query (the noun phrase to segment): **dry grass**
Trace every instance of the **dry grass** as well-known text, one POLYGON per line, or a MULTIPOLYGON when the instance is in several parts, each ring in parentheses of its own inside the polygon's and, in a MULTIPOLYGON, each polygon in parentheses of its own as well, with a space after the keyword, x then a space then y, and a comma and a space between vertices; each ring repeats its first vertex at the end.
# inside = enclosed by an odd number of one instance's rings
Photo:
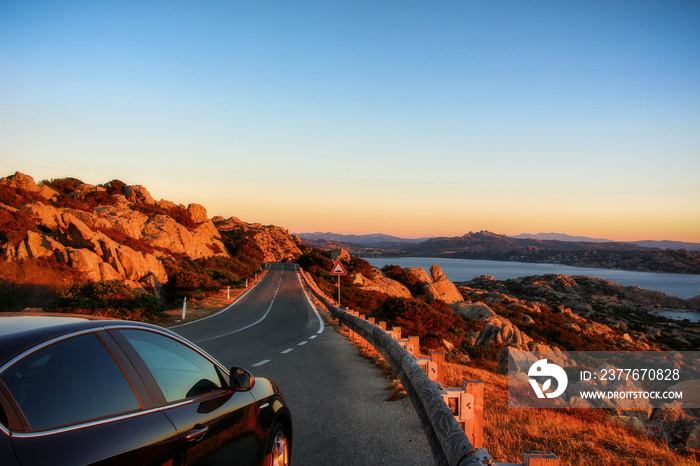
MULTIPOLYGON (((460 364, 445 363, 443 367, 446 387, 461 387, 464 380, 480 380, 484 382, 484 430, 485 448, 496 462, 522 463, 524 450, 550 451, 558 455, 561 465, 592 466, 614 465, 649 466, 698 466, 698 462, 694 457, 684 456, 671 451, 668 447, 644 435, 610 421, 605 411, 589 409, 508 409, 508 393, 507 376, 484 369, 472 368, 460 364)), ((390 393, 388 401, 405 396, 405 392, 386 362, 374 351, 356 343, 359 353, 374 362, 382 373, 391 381, 386 388, 390 393)), ((321 312, 324 317, 337 331, 347 334, 347 329, 336 323, 326 312, 321 312)))
POLYGON ((669 450, 667 446, 628 428, 609 421, 605 411, 582 409, 508 409, 507 396, 507 376, 448 363, 444 365, 447 386, 461 386, 464 379, 485 381, 484 422, 485 447, 493 459, 500 462, 522 462, 524 450, 553 451, 560 459, 560 465, 598 466, 603 465, 627 465, 644 466, 659 465, 698 466, 694 457, 682 456, 669 450))

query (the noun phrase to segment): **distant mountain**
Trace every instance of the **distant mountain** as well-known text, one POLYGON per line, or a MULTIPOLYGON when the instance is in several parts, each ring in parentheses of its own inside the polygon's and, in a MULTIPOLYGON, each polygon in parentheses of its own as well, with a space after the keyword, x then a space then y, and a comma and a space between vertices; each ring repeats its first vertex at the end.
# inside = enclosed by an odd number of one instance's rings
POLYGON ((700 253, 694 251, 669 249, 650 249, 633 243, 607 242, 566 241, 514 238, 485 231, 469 233, 460 237, 434 238, 405 248, 400 255, 423 257, 437 257, 561 264, 565 265, 639 271, 700 274, 700 253))
MULTIPOLYGON (((614 240, 598 238, 593 238, 581 236, 574 236, 558 233, 544 233, 532 234, 524 233, 518 235, 510 236, 510 238, 519 239, 532 239, 548 241, 581 242, 605 243, 614 242, 614 240)), ((645 248, 662 249, 686 249, 692 251, 700 251, 700 243, 685 242, 665 240, 666 241, 644 240, 642 241, 630 241, 624 243, 634 244, 645 248)))
POLYGON ((559 233, 543 233, 533 234, 523 233, 518 235, 510 236, 511 238, 520 239, 532 239, 554 241, 581 242, 595 242, 597 243, 614 242, 613 240, 600 238, 593 238, 581 236, 575 236, 559 233))
POLYGON ((511 237, 486 231, 468 233, 462 236, 410 239, 381 234, 361 235, 345 235, 330 233, 301 233, 296 235, 306 244, 323 249, 345 248, 353 255, 365 257, 437 257, 560 264, 575 266, 640 271, 700 274, 700 253, 692 249, 693 243, 661 242, 621 242, 551 233, 532 235, 525 234, 511 237), (679 248, 672 248, 673 245, 684 245, 679 248))
POLYGON ((643 241, 634 241, 633 243, 641 246, 650 248, 667 249, 686 249, 690 251, 700 251, 700 243, 696 243, 675 241, 665 240, 666 241, 645 240, 643 241))
POLYGON ((312 233, 294 233, 305 242, 349 244, 355 246, 367 248, 396 248, 419 243, 430 238, 404 238, 383 234, 349 235, 338 234, 327 232, 316 232, 312 233))
MULTIPOLYGON (((567 241, 544 239, 516 238, 498 234, 488 231, 472 232, 459 237, 434 238, 407 248, 407 253, 440 254, 451 254, 455 255, 468 254, 472 255, 477 254, 488 256, 508 254, 517 254, 532 255, 544 251, 579 251, 602 250, 629 251, 638 251, 643 249, 642 247, 631 243, 578 241, 567 241)), ((490 257, 481 257, 485 260, 490 257)))

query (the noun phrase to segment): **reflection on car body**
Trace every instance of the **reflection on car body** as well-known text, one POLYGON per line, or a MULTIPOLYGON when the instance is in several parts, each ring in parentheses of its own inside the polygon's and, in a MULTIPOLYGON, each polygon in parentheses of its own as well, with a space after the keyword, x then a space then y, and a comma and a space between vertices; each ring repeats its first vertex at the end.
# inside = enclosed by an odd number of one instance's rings
POLYGON ((76 316, 52 316, 33 314, 5 314, 0 319, 0 454, 3 464, 19 465, 136 464, 289 464, 292 440, 291 416, 278 387, 269 379, 257 378, 239 367, 229 371, 199 348, 176 334, 152 325, 118 320, 102 320, 76 316))

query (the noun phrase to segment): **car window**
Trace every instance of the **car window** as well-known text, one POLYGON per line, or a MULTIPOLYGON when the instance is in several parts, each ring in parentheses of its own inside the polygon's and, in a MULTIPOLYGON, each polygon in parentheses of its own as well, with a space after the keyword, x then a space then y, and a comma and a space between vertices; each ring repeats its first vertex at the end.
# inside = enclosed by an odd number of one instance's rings
POLYGON ((140 409, 140 404, 127 379, 122 370, 104 345, 94 333, 75 337, 55 343, 29 355, 11 366, 0 375, 29 422, 32 430, 42 430, 67 424, 71 424, 140 409))
POLYGON ((185 345, 175 340, 160 334, 146 331, 134 330, 121 330, 124 336, 137 352, 153 375, 168 402, 176 401, 221 389, 223 385, 219 372, 212 362, 197 352, 185 345))

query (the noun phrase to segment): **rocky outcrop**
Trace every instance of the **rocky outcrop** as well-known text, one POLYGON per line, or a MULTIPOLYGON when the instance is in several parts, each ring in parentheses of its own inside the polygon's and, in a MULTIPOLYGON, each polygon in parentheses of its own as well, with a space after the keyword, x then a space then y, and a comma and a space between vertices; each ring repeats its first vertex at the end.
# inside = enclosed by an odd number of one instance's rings
POLYGON ((494 346, 509 346, 518 349, 527 349, 527 344, 533 340, 525 334, 509 320, 500 316, 494 316, 486 319, 486 324, 474 342, 474 346, 483 346, 487 347, 494 346))
POLYGON ((686 307, 689 309, 700 310, 700 295, 694 297, 687 300, 686 301, 686 307))
POLYGON ((377 291, 388 295, 392 297, 407 298, 411 298, 411 293, 408 288, 398 282, 387 277, 377 268, 372 269, 373 274, 367 278, 360 273, 352 275, 353 285, 368 291, 377 291))
POLYGON ((331 259, 344 261, 346 262, 351 260, 351 257, 348 251, 342 248, 334 248, 336 249, 331 249, 329 252, 331 259))
POLYGON ((686 328, 660 318, 655 313, 661 309, 687 309, 693 300, 687 301, 655 291, 619 285, 603 279, 580 276, 567 276, 552 274, 499 281, 480 278, 460 284, 460 289, 467 299, 505 309, 516 324, 533 333, 546 326, 550 331, 540 332, 544 335, 558 334, 586 350, 595 347, 599 350, 633 350, 641 351, 668 348, 676 350, 695 350, 700 342, 697 332, 691 327, 686 328))
POLYGON ((150 194, 147 189, 140 185, 135 185, 133 186, 127 186, 123 189, 123 193, 129 202, 138 203, 152 205, 156 203, 150 194))
MULTIPOLYGON (((92 230, 81 220, 65 209, 57 209, 49 206, 33 205, 26 209, 31 212, 35 211, 41 214, 36 216, 38 224, 47 234, 28 230, 26 239, 15 246, 8 243, 2 245, 3 256, 7 260, 38 259, 53 256, 70 266, 91 281, 120 279, 137 282, 149 275, 156 277, 161 284, 167 282, 168 278, 162 263, 152 254, 144 254, 129 247, 118 243, 99 231, 92 230)), ((80 215, 90 220, 93 227, 98 222, 90 216, 80 215)))
POLYGON ((227 219, 217 216, 212 219, 213 223, 218 230, 224 233, 228 232, 239 234, 247 235, 252 238, 263 253, 263 260, 266 262, 284 262, 293 261, 302 254, 300 249, 301 241, 295 236, 290 234, 287 230, 277 226, 271 225, 263 225, 259 223, 246 223, 235 217, 231 217, 227 219))
POLYGON ((14 188, 18 188, 25 191, 39 194, 42 197, 48 200, 57 197, 59 193, 48 186, 44 185, 38 186, 31 176, 16 172, 15 174, 4 178, 0 179, 0 183, 14 188))
POLYGON ((430 269, 430 276, 423 268, 408 268, 404 269, 410 274, 413 275, 423 288, 423 295, 428 301, 439 300, 443 301, 448 304, 464 301, 458 289, 444 274, 439 266, 433 265, 430 269))
POLYGON ((141 239, 153 247, 168 250, 173 253, 185 255, 193 259, 207 258, 218 254, 212 249, 212 245, 217 244, 220 250, 219 254, 223 254, 223 244, 216 228, 211 229, 205 224, 201 225, 195 230, 190 230, 170 217, 163 215, 157 215, 147 220, 142 226, 139 239, 141 239))
MULTIPOLYGON (((106 187, 77 183, 62 194, 47 185, 37 185, 31 176, 17 173, 0 180, 0 184, 10 188, 13 205, 0 204, 5 219, 14 217, 24 222, 27 231, 13 232, 13 241, 3 241, 0 245, 0 258, 10 261, 30 259, 54 258, 69 266, 88 280, 122 280, 133 286, 153 286, 157 287, 169 280, 161 260, 180 256, 190 259, 208 258, 217 255, 229 256, 217 226, 208 217, 206 208, 198 204, 178 205, 166 200, 156 202, 144 186, 118 186, 108 193, 106 187), (89 209, 88 199, 106 200, 89 209), (59 201, 61 196, 71 202, 59 201)), ((299 241, 282 228, 255 224, 246 224, 233 217, 229 223, 250 233, 268 261, 275 262, 295 259, 300 254, 299 241)), ((0 235, 0 239, 10 237, 0 235)))
POLYGON ((452 305, 453 310, 467 320, 472 320, 485 321, 497 315, 489 306, 483 303, 468 303, 460 302, 452 305))
POLYGON ((257 232, 253 237, 257 245, 264 252, 264 262, 286 262, 295 260, 302 253, 299 248, 300 242, 297 238, 289 234, 288 230, 275 226, 267 226, 257 232))

